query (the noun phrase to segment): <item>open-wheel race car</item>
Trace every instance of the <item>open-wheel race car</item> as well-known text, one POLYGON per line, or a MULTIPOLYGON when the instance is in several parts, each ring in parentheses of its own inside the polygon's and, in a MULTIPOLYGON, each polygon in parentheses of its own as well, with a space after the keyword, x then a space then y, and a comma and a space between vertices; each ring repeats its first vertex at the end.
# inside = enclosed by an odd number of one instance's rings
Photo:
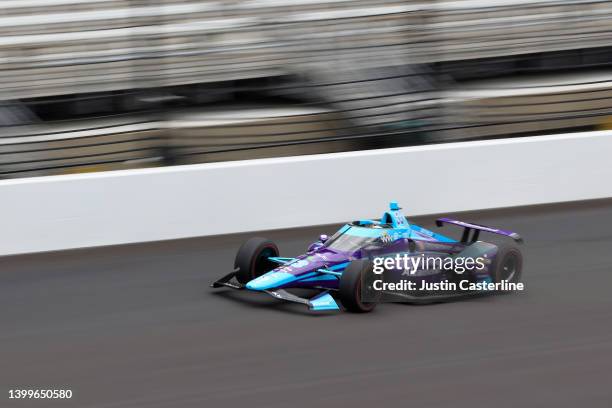
MULTIPOLYGON (((368 219, 352 222, 343 226, 332 236, 321 235, 318 241, 311 244, 305 254, 295 257, 280 257, 277 245, 268 239, 256 237, 247 240, 239 249, 235 259, 235 270, 211 284, 212 288, 227 287, 235 289, 262 292, 282 300, 304 304, 314 311, 339 310, 337 299, 346 310, 353 312, 368 312, 374 309, 383 293, 372 287, 373 272, 373 258, 378 257, 392 257, 400 254, 409 258, 420 257, 454 259, 470 257, 484 259, 482 268, 459 274, 454 270, 439 268, 435 270, 417 269, 410 274, 411 281, 446 282, 460 279, 476 283, 519 282, 522 273, 523 259, 520 251, 515 244, 495 244, 480 240, 481 231, 511 238, 516 243, 522 242, 521 236, 513 232, 440 217, 436 222, 438 227, 448 224, 464 228, 461 238, 456 240, 439 234, 409 222, 396 202, 392 202, 380 219, 368 219), (292 293, 290 289, 312 289, 317 292, 313 297, 305 298, 292 293)), ((393 293, 406 302, 441 301, 474 293, 474 291, 448 291, 443 293, 419 290, 408 293, 393 293)), ((385 271, 385 279, 397 279, 404 271, 385 271)))

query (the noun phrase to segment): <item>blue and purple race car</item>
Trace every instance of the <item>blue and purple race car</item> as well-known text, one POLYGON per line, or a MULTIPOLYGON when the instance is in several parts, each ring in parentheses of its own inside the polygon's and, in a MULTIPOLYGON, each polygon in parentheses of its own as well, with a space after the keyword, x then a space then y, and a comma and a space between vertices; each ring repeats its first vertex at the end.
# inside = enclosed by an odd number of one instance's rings
MULTIPOLYGON (((294 258, 280 257, 277 245, 269 240, 257 237, 247 240, 240 248, 235 259, 235 270, 211 284, 213 288, 225 287, 263 292, 276 298, 306 305, 313 311, 339 310, 337 299, 346 310, 354 312, 370 312, 379 302, 385 291, 375 290, 373 281, 378 276, 372 273, 374 259, 401 255, 410 258, 422 257, 443 259, 476 258, 486 259, 481 268, 462 273, 444 268, 431 269, 421 268, 408 275, 417 288, 422 280, 430 283, 455 281, 459 279, 477 283, 516 282, 520 280, 523 262, 521 252, 515 245, 495 244, 479 240, 481 231, 511 238, 516 242, 522 242, 521 236, 513 232, 441 217, 435 222, 438 227, 448 224, 464 228, 461 238, 457 240, 439 234, 409 222, 396 202, 392 202, 380 219, 365 219, 346 224, 332 236, 321 235, 318 241, 311 244, 306 253, 294 258), (309 299, 290 292, 291 289, 313 289, 317 293, 309 299)), ((403 292, 388 293, 396 300, 411 302, 431 302, 440 301, 475 293, 463 291, 441 293, 437 292, 412 290, 403 292)), ((398 281, 405 271, 390 269, 378 278, 388 281, 398 281)))

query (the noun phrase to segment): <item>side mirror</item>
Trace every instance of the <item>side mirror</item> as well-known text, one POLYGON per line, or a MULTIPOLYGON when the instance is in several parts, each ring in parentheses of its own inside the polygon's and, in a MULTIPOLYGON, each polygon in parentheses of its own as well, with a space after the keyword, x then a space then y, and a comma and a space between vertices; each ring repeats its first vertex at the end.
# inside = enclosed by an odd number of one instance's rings
POLYGON ((321 243, 325 243, 329 238, 328 235, 324 234, 322 234, 321 236, 320 234, 319 240, 321 243))

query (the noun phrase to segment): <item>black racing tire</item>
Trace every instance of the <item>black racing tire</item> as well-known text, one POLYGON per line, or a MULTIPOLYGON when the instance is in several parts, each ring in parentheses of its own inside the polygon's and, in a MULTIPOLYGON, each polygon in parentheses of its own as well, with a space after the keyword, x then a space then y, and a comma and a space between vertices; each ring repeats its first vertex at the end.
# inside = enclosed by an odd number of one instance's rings
POLYGON ((495 283, 500 283, 503 279, 511 283, 517 283, 521 280, 523 264, 523 258, 521 252, 517 247, 510 245, 500 245, 494 262, 492 270, 493 272, 492 277, 495 283))
POLYGON ((376 306, 380 298, 381 292, 376 293, 377 301, 367 303, 362 301, 362 278, 374 278, 372 271, 372 264, 368 259, 364 259, 351 262, 344 271, 340 279, 339 288, 339 300, 347 311, 357 313, 362 313, 371 312, 376 306))
POLYGON ((237 253, 234 266, 237 270, 235 276, 238 282, 245 284, 254 279, 275 268, 276 264, 266 258, 271 257, 275 257, 279 255, 279 251, 277 246, 274 242, 264 238, 258 237, 253 237, 246 241, 240 248, 237 253))

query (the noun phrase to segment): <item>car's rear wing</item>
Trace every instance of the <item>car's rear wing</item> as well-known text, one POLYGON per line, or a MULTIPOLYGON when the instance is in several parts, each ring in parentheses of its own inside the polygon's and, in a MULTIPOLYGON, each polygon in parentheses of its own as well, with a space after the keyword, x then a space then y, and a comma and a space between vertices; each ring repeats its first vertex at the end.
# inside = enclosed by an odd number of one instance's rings
POLYGON ((485 226, 477 224, 460 221, 447 218, 440 218, 436 220, 436 226, 441 227, 445 224, 450 224, 462 227, 464 228, 463 234, 461 240, 462 243, 473 242, 477 241, 479 236, 480 231, 483 231, 504 236, 510 237, 518 243, 524 242, 520 235, 514 232, 485 226), (474 232, 470 238, 470 231, 474 231, 474 232))

